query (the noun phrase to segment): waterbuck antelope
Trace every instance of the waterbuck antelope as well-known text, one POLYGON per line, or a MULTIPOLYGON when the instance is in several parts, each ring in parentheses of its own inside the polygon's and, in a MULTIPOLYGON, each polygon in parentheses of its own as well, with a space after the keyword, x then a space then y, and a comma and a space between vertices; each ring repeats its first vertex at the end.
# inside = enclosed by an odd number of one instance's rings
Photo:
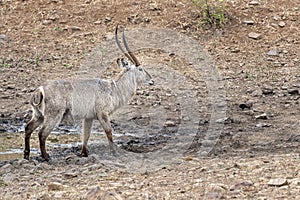
POLYGON ((30 150, 30 137, 32 133, 38 126, 42 124, 42 126, 38 133, 41 155, 44 160, 49 160, 49 156, 46 152, 46 146, 45 148, 46 139, 55 126, 64 119, 82 119, 83 127, 82 148, 81 155, 87 157, 87 144, 90 134, 93 120, 98 119, 108 138, 110 150, 115 154, 115 149, 112 137, 112 128, 108 116, 121 106, 127 103, 134 94, 138 86, 144 83, 151 85, 153 84, 150 74, 140 66, 140 63, 129 49, 125 38, 124 27, 122 27, 122 39, 126 50, 123 49, 118 38, 118 26, 116 26, 115 35, 117 45, 122 52, 133 64, 130 64, 122 58, 117 60, 122 70, 115 80, 104 80, 99 78, 93 79, 59 80, 48 81, 36 89, 32 96, 30 103, 32 107, 33 113, 32 119, 25 125, 25 143, 24 158, 29 160, 30 150))

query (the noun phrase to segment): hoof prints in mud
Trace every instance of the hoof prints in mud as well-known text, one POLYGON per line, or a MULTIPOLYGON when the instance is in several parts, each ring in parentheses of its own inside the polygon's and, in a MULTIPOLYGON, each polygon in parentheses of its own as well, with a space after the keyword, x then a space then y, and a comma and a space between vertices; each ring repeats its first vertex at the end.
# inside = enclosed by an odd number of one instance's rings
POLYGON ((124 142, 119 141, 119 144, 121 144, 121 148, 127 151, 133 152, 136 153, 146 153, 155 151, 160 149, 164 146, 165 146, 168 141, 169 139, 170 141, 171 136, 165 135, 157 135, 146 138, 141 138, 135 137, 128 140, 124 142))

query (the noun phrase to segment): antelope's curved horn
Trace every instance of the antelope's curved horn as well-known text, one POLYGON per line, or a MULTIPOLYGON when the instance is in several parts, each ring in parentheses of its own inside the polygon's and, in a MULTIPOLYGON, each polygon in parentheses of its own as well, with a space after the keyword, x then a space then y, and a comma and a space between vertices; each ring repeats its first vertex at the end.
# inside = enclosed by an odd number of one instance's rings
POLYGON ((140 64, 140 62, 138 60, 129 48, 125 38, 124 28, 122 25, 122 35, 123 41, 125 48, 126 49, 128 53, 131 57, 134 62, 134 63, 137 68, 140 64))
POLYGON ((116 42, 118 47, 122 52, 132 63, 136 64, 134 59, 131 57, 129 52, 127 53, 122 47, 118 38, 118 26, 117 24, 115 31, 115 36, 116 42))

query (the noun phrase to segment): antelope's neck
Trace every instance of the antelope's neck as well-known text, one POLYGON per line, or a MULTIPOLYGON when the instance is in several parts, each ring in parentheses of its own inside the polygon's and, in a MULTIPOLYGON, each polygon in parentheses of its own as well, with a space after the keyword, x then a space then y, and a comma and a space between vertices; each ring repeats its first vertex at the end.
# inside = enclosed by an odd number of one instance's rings
POLYGON ((133 73, 135 72, 128 72, 124 74, 115 81, 115 88, 113 91, 113 98, 116 105, 115 107, 117 108, 124 105, 129 101, 136 91, 137 87, 137 83, 135 74, 133 73))

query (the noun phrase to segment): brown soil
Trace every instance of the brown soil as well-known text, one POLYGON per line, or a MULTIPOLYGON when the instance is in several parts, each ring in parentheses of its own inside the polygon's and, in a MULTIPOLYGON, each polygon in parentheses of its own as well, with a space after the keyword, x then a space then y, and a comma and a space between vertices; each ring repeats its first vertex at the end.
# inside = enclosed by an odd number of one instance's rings
MULTIPOLYGON (((153 171, 147 171, 135 173, 124 170, 112 160, 104 162, 95 155, 99 146, 92 146, 90 150, 92 154, 89 158, 79 158, 71 156, 77 149, 53 150, 52 154, 59 158, 49 163, 39 162, 37 158, 29 161, 19 159, 5 162, 0 167, 0 177, 1 199, 102 199, 287 199, 299 199, 300 183, 299 165, 300 161, 299 153, 300 85, 300 29, 300 8, 297 0, 273 1, 261 1, 256 5, 251 5, 250 1, 237 0, 227 4, 227 9, 230 21, 220 29, 200 26, 201 17, 191 1, 94 1, 90 0, 72 1, 49 0, 45 1, 0 1, 0 116, 1 122, 9 119, 13 122, 24 119, 24 114, 28 113, 30 93, 43 82, 50 79, 62 79, 76 77, 87 54, 91 52, 113 32, 116 24, 124 24, 128 29, 160 27, 175 30, 197 40, 212 57, 225 83, 227 110, 224 128, 216 146, 207 158, 199 158, 193 154, 187 156, 153 171), (251 32, 262 34, 259 39, 253 39, 247 35, 251 32), (244 24, 244 20, 253 20, 253 25, 244 24), (60 151, 67 152, 62 157, 58 155, 60 151)), ((206 96, 207 88, 201 77, 185 70, 184 66, 188 65, 187 59, 175 58, 157 51, 146 50, 137 53, 144 63, 159 63, 164 66, 176 63, 175 70, 184 75, 193 83, 193 88, 205 109, 201 114, 199 129, 205 130, 210 119, 210 113, 206 107, 209 103, 206 96)), ((139 95, 128 105, 140 109, 152 107, 159 96, 162 100, 167 99, 168 89, 158 85, 151 89, 143 88, 139 95), (138 104, 139 99, 151 99, 149 104, 138 104), (149 90, 149 94, 143 94, 149 90)), ((167 114, 169 121, 179 124, 177 102, 175 98, 167 105, 172 112, 167 114)), ((120 119, 115 119, 116 130, 130 132, 132 126, 125 126, 120 119)), ((99 76, 112 78, 117 70, 109 68, 99 76)), ((143 118, 133 117, 140 124, 146 123, 143 118)), ((161 71, 150 69, 153 74, 158 76, 161 71)), ((171 128, 165 131, 170 134, 175 130, 171 128)), ((201 144, 201 134, 198 139, 201 144)))

